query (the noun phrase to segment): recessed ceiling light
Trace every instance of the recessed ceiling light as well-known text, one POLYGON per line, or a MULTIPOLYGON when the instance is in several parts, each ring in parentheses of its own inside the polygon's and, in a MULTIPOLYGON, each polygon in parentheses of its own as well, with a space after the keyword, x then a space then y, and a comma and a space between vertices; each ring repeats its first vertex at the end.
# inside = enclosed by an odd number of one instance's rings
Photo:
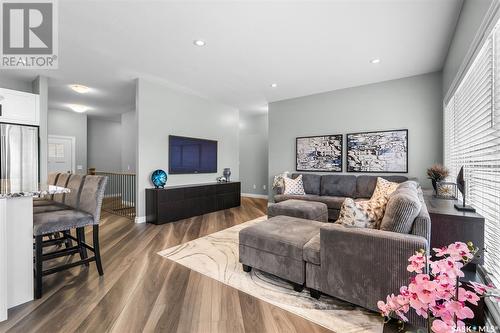
POLYGON ((369 63, 376 64, 380 63, 380 59, 376 58, 369 61, 371 62, 369 63))
POLYGON ((198 46, 202 47, 200 46, 205 46, 206 44, 206 42, 202 40, 194 40, 193 43, 194 45, 198 46))
POLYGON ((90 88, 86 86, 78 84, 74 84, 70 85, 70 88, 76 92, 82 94, 88 93, 90 90, 90 88))
POLYGON ((74 104, 69 104, 68 107, 74 111, 78 113, 83 113, 90 109, 89 108, 89 107, 84 105, 74 104))
POLYGON ((270 87, 275 88, 278 86, 277 83, 272 83, 270 86, 270 87))

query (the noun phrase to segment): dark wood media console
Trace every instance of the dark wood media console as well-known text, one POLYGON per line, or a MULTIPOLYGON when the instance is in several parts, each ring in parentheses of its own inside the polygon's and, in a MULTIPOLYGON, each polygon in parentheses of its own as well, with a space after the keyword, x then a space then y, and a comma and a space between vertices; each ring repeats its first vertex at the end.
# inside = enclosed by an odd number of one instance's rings
POLYGON ((163 189, 146 189, 146 208, 147 222, 157 224, 162 224, 209 213, 234 207, 240 206, 241 202, 241 186, 240 182, 230 182, 226 183, 213 183, 173 186, 167 187, 163 189))

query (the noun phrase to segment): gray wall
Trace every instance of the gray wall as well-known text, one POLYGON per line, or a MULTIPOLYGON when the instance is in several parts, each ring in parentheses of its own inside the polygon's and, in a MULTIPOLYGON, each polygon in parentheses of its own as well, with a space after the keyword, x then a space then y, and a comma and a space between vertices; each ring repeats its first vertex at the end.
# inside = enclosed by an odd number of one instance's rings
POLYGON ((131 111, 133 112, 128 112, 121 115, 121 171, 126 172, 134 173, 136 169, 136 150, 137 132, 136 115, 135 111, 131 111))
POLYGON ((490 6, 495 0, 465 0, 463 4, 456 28, 443 69, 443 91, 445 96, 447 93, 460 69, 460 68, 470 49, 477 33, 490 6))
POLYGON ((426 168, 436 162, 442 162, 442 88, 441 72, 434 73, 330 92, 271 103, 269 107, 269 185, 273 176, 282 172, 295 170, 295 137, 331 134, 344 134, 352 132, 399 129, 409 129, 409 177, 418 177, 425 187, 431 186, 425 176, 426 168))
POLYGON ((268 191, 267 182, 268 184, 268 114, 252 114, 240 112, 240 149, 239 153, 240 159, 240 179, 242 187, 242 193, 250 194, 267 195, 268 191))
POLYGON ((76 173, 87 173, 87 115, 85 114, 68 111, 51 109, 48 113, 48 135, 72 136, 75 137, 75 143, 76 173))
POLYGON ((207 100, 203 98, 179 91, 163 84, 141 78, 137 80, 136 106, 138 131, 137 152, 137 215, 140 222, 145 216, 145 188, 153 187, 150 181, 150 173, 156 169, 168 170, 168 135, 177 135, 210 139, 218 141, 218 173, 212 174, 170 175, 168 179, 168 185, 202 183, 215 181, 216 177, 222 174, 223 168, 228 167, 232 169, 232 179, 239 180, 238 133, 239 113, 237 109, 207 100))
POLYGON ((88 117, 88 133, 87 137, 88 155, 88 168, 96 168, 97 171, 114 172, 120 172, 122 167, 121 160, 121 143, 122 137, 121 122, 118 120, 93 117, 88 117))

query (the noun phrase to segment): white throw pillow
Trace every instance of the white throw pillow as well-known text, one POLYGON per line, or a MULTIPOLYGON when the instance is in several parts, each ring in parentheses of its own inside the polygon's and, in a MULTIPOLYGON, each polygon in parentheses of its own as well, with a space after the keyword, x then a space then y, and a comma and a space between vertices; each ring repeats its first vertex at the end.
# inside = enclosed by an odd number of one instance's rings
POLYGON ((294 179, 290 178, 283 178, 284 184, 284 195, 303 195, 307 194, 305 193, 303 184, 302 175, 299 175, 298 177, 294 179))

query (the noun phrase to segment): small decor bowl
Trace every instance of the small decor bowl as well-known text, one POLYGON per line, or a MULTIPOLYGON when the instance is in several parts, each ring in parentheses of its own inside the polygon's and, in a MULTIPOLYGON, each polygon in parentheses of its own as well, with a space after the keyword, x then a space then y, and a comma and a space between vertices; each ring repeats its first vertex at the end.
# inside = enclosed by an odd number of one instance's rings
POLYGON ((154 171, 153 172, 151 176, 151 180, 155 187, 156 188, 164 188, 165 185, 168 177, 166 172, 163 170, 159 169, 154 171))

